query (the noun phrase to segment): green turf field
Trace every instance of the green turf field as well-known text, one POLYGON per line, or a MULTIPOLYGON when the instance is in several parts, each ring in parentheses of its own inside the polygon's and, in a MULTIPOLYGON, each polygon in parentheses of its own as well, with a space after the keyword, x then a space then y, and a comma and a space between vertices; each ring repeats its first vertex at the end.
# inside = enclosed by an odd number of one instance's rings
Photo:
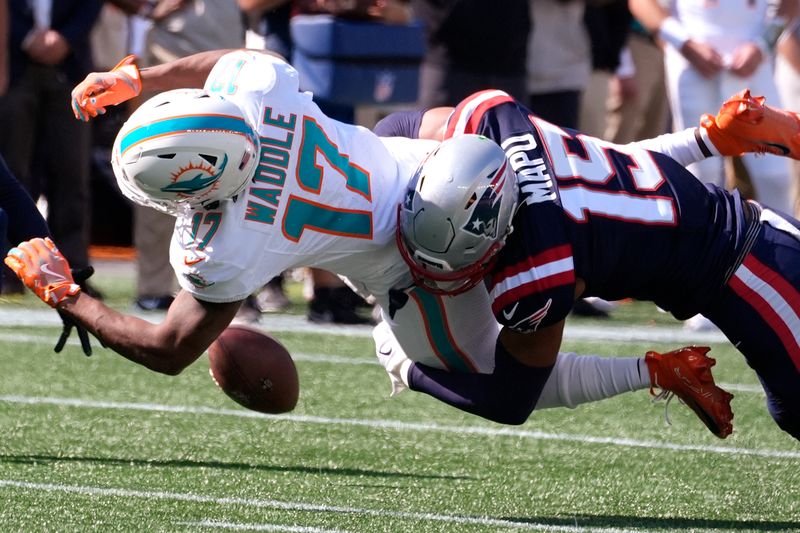
MULTIPOLYGON (((51 351, 59 329, 52 319, 27 324, 25 317, 50 316, 43 304, 29 298, 0 302, 0 367, 4 371, 0 389, 0 531, 216 531, 363 532, 638 531, 800 531, 800 445, 771 423, 756 378, 733 348, 717 343, 710 354, 719 360, 714 375, 734 393, 735 434, 723 441, 713 437, 688 409, 674 401, 670 408, 671 426, 665 426, 662 405, 651 405, 645 390, 579 408, 537 412, 523 427, 505 427, 463 414, 412 391, 390 399, 388 378, 375 361, 368 329, 314 332, 287 327, 274 333, 296 357, 301 383, 300 402, 293 413, 274 417, 258 416, 239 407, 218 390, 210 378, 205 356, 177 378, 157 375, 103 349, 86 359, 74 341, 59 356, 51 351)), ((574 321, 577 327, 629 326, 633 332, 678 325, 641 303, 619 309, 612 321, 574 321)), ((634 354, 680 346, 676 343, 616 341, 592 342, 587 334, 570 338, 564 348, 590 354, 634 354)), ((99 272, 97 283, 114 305, 127 310, 131 292, 129 279, 99 272)), ((280 323, 265 314, 261 326, 280 323)))

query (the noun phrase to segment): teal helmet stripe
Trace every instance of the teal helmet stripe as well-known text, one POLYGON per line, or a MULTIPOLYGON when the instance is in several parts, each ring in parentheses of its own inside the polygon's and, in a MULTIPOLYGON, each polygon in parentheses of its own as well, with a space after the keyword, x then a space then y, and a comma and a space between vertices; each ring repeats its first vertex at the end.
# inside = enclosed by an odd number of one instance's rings
POLYGON ((178 134, 193 131, 226 131, 243 134, 255 144, 257 139, 255 133, 243 119, 237 117, 220 115, 190 115, 165 119, 136 128, 124 135, 120 141, 120 153, 124 153, 128 149, 134 145, 155 137, 178 134))

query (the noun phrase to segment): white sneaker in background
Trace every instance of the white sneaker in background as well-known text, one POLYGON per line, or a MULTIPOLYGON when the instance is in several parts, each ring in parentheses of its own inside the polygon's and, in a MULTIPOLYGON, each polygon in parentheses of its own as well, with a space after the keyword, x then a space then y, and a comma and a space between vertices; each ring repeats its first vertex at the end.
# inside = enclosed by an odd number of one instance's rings
POLYGON ((610 313, 610 312, 619 305, 615 302, 611 302, 601 298, 597 297, 586 297, 585 300, 590 304, 597 309, 606 313, 610 313))
POLYGON ((701 314, 697 314, 684 322, 684 329, 697 332, 707 332, 720 331, 719 328, 708 319, 701 314))
POLYGON ((268 282, 256 296, 256 302, 261 311, 267 313, 273 313, 282 311, 291 306, 291 302, 278 284, 269 284, 268 282))

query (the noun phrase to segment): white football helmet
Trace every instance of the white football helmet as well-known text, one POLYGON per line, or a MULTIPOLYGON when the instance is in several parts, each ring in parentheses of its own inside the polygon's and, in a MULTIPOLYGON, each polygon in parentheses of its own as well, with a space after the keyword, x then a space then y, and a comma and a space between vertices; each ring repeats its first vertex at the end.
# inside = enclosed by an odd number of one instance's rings
POLYGON ((518 191, 515 174, 510 166, 503 150, 492 140, 478 135, 461 135, 444 141, 422 163, 409 183, 404 201, 398 208, 397 242, 402 256, 410 268, 416 281, 437 294, 457 294, 472 288, 484 277, 512 229, 512 219, 517 205, 518 191))
POLYGON ((241 192, 254 174, 258 158, 258 136, 237 105, 215 94, 209 94, 200 89, 179 89, 162 93, 148 100, 133 113, 120 130, 115 141, 112 154, 112 165, 119 187, 125 196, 138 204, 152 207, 161 211, 176 214, 186 207, 194 208, 230 198, 241 192))

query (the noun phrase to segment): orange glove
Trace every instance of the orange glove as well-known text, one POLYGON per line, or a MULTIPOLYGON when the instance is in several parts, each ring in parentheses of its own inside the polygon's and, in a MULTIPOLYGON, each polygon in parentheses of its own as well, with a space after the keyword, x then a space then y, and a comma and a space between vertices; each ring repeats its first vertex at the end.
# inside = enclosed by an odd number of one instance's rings
POLYGON ((106 106, 119 104, 139 95, 142 89, 141 75, 135 63, 136 58, 133 54, 122 59, 110 72, 91 73, 79 84, 74 88, 71 94, 71 104, 73 112, 76 118, 84 122, 100 114, 104 114, 106 106))
POLYGON ((22 282, 47 304, 55 308, 68 297, 76 295, 80 292, 80 286, 75 283, 68 262, 58 250, 50 238, 36 238, 23 242, 9 251, 4 261, 7 266, 17 275, 22 282))

